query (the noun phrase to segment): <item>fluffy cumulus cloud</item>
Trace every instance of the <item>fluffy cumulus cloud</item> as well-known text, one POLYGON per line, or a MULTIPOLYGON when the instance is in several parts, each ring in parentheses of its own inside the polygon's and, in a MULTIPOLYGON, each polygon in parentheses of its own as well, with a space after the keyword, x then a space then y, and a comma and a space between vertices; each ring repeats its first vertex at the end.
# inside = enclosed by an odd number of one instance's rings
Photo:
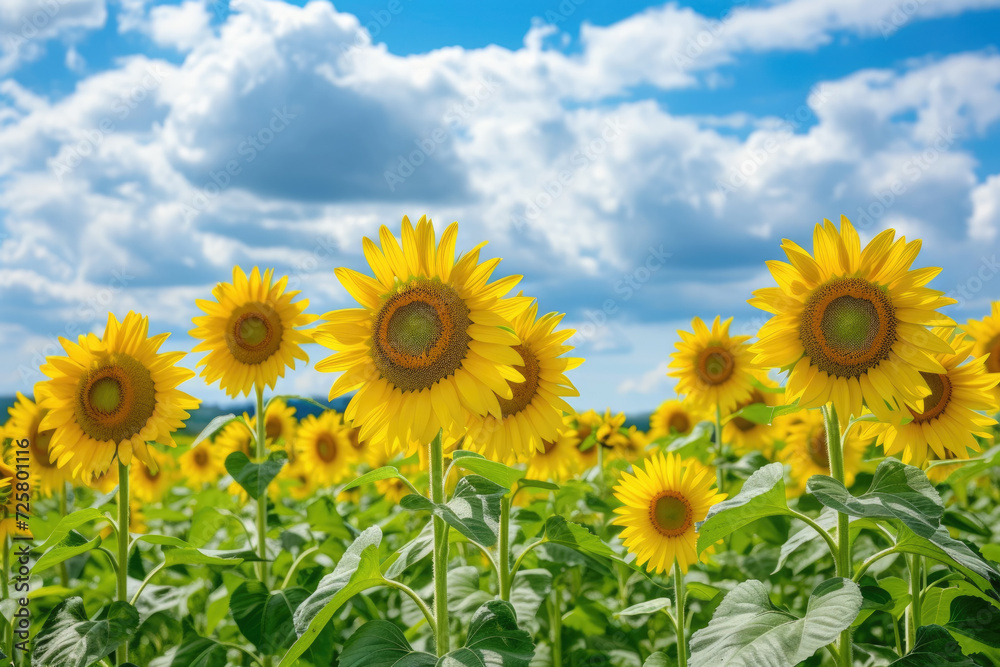
POLYGON ((55 39, 70 39, 76 34, 101 27, 105 22, 107 15, 105 0, 5 0, 0 5, 0 75, 11 72, 21 64, 39 58, 45 51, 46 43, 55 39))
MULTIPOLYGON (((928 240, 928 260, 946 266, 947 289, 959 287, 1000 225, 1000 176, 980 177, 970 143, 995 132, 1000 108, 1000 55, 978 51, 931 57, 814 81, 813 90, 780 113, 756 115, 735 107, 726 115, 672 112, 661 96, 669 91, 712 90, 745 54, 813 50, 846 32, 879 39, 909 24, 997 4, 979 0, 916 3, 794 0, 761 8, 738 6, 723 16, 706 16, 671 3, 603 27, 583 23, 577 50, 553 46, 554 26, 536 23, 519 49, 450 47, 402 58, 374 41, 358 19, 318 0, 299 7, 272 0, 234 0, 224 18, 200 0, 157 6, 138 0, 119 3, 118 31, 144 35, 166 59, 136 53, 79 80, 70 94, 51 98, 9 79, 0 81, 0 287, 5 315, 0 344, 15 352, 0 362, 0 392, 23 390, 39 378, 32 370, 60 337, 100 328, 107 311, 143 310, 157 329, 177 331, 174 347, 183 350, 195 303, 237 264, 274 266, 312 299, 314 313, 342 306, 349 300, 331 274, 335 265, 363 266, 360 238, 406 214, 461 221, 460 246, 488 238, 507 271, 525 274, 524 290, 540 297, 542 309, 565 311, 588 363, 578 371, 582 407, 651 408, 672 384, 663 373, 676 331, 691 316, 738 315, 733 330, 750 335, 763 320, 744 304, 751 290, 770 280, 763 267, 784 234, 808 243, 808 225, 842 212, 854 218, 866 238, 889 226, 928 240)), ((0 49, 0 71, 11 71, 48 41, 105 24, 104 3, 52 0, 58 7, 37 36, 13 50, 0 49)), ((0 26, 13 31, 28 14, 27 2, 3 3, 0 26)), ((297 390, 321 392, 330 379, 311 372, 294 376, 297 390)), ((978 309, 987 298, 981 294, 965 305, 978 309)), ((66 64, 83 62, 73 49, 66 64)))

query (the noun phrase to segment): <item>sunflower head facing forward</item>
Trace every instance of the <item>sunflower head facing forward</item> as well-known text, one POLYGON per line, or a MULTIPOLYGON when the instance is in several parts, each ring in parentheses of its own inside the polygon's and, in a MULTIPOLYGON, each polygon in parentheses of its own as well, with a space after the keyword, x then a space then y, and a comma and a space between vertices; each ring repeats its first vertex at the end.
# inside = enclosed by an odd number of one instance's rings
POLYGON ((829 220, 815 227, 813 255, 788 239, 781 244, 790 262, 768 261, 768 266, 778 285, 756 291, 750 303, 772 314, 752 348, 759 365, 788 370, 786 398, 790 401, 798 400, 800 406, 811 409, 832 401, 843 424, 853 416, 860 416, 865 405, 882 421, 892 421, 891 412, 900 412, 906 407, 922 410, 922 399, 932 393, 920 372, 941 373, 945 370, 933 355, 953 352, 947 342, 929 333, 927 326, 954 326, 953 321, 937 312, 939 308, 956 302, 925 286, 940 272, 940 268, 910 269, 920 249, 920 242, 895 238, 893 229, 878 234, 862 251, 858 234, 844 216, 839 231, 829 220))
POLYGON ((314 483, 320 486, 327 486, 339 483, 351 474, 354 465, 358 458, 358 453, 351 441, 351 427, 345 424, 340 414, 329 410, 317 415, 308 415, 299 425, 296 441, 297 459, 312 478, 314 483))
POLYGON ((621 533, 624 546, 636 556, 636 565, 644 565, 649 572, 663 573, 667 571, 676 563, 682 572, 687 572, 691 564, 698 561, 695 524, 704 520, 710 508, 727 497, 714 488, 715 476, 710 469, 695 461, 682 461, 678 455, 659 453, 645 460, 642 467, 635 467, 633 473, 624 472, 613 493, 623 506, 615 509, 616 517, 613 523, 624 527, 621 533))
POLYGON ((729 332, 732 317, 723 322, 717 315, 710 330, 698 316, 692 320, 693 332, 678 330, 680 340, 676 343, 668 375, 677 378, 676 390, 695 409, 714 412, 717 407, 724 413, 732 412, 738 402, 747 399, 753 387, 751 373, 754 367, 747 343, 748 336, 731 336, 729 332))
POLYGON ((173 448, 175 444, 170 433, 182 427, 188 411, 198 407, 200 401, 178 390, 177 386, 194 375, 191 371, 174 365, 184 356, 183 352, 158 353, 159 348, 169 335, 165 333, 148 338, 148 319, 130 311, 121 323, 111 313, 102 339, 93 334, 81 335, 77 343, 59 339, 69 356, 48 358, 40 370, 51 379, 43 384, 42 406, 48 409, 39 426, 42 431, 54 429, 49 444, 50 457, 61 467, 68 466, 85 481, 110 467, 116 456, 127 466, 134 454, 147 465, 154 465, 146 443, 154 441, 173 448))
POLYGON ((663 438, 673 435, 689 435, 700 419, 700 414, 681 401, 672 399, 664 401, 650 417, 650 427, 648 435, 651 440, 663 438))
POLYGON ((422 217, 415 227, 404 216, 400 244, 387 227, 380 228, 380 246, 366 237, 362 246, 375 277, 338 267, 336 276, 361 307, 327 313, 315 336, 316 341, 337 352, 316 364, 319 371, 343 373, 331 387, 330 399, 357 389, 346 410, 346 419, 360 429, 360 439, 404 451, 411 442, 428 443, 443 428, 446 432, 463 429, 471 415, 504 418, 500 399, 515 399, 510 383, 525 382, 526 378, 514 368, 525 363, 514 347, 521 343, 510 322, 528 307, 530 300, 524 297, 504 298, 520 279, 520 275, 488 282, 500 259, 479 262, 480 245, 456 260, 457 223, 448 226, 438 243, 432 222, 422 217))
MULTIPOLYGON (((779 459, 790 467, 791 484, 787 488, 787 493, 791 498, 804 494, 808 480, 815 475, 830 475, 830 457, 824 418, 820 410, 812 409, 794 413, 795 419, 786 421, 787 429, 785 436, 785 444, 778 454, 779 459)), ((845 478, 843 483, 850 487, 861 467, 867 443, 870 439, 857 429, 851 429, 843 441, 845 478)))

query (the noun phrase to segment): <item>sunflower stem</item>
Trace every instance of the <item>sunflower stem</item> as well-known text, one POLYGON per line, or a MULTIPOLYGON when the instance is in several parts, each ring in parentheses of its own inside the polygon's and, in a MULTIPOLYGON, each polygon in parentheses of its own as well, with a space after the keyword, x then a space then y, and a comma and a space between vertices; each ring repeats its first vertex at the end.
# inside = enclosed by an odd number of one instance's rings
POLYGON ((921 624, 921 605, 920 601, 922 588, 922 557, 915 555, 907 556, 911 600, 906 612, 907 651, 912 651, 916 643, 916 637, 917 631, 921 624))
MULTIPOLYGON (((845 470, 843 446, 840 429, 840 425, 835 407, 831 402, 824 409, 824 414, 827 439, 827 446, 831 477, 844 484, 845 478, 845 470)), ((838 523, 837 534, 839 549, 836 564, 837 575, 844 578, 852 578, 852 562, 849 521, 849 515, 842 513, 838 513, 838 523)), ((841 667, 853 667, 853 648, 852 631, 850 627, 843 631, 841 635, 839 655, 841 667)))
POLYGON ((687 667, 687 650, 685 634, 686 618, 685 608, 686 600, 686 595, 684 581, 684 576, 680 568, 679 563, 675 560, 673 568, 673 574, 677 613, 675 620, 675 624, 677 635, 677 640, 678 662, 679 667, 687 667))
MULTIPOLYGON (((67 485, 63 481, 58 497, 59 504, 58 511, 58 516, 60 520, 67 515, 67 485)), ((69 577, 68 570, 65 560, 60 565, 59 569, 61 585, 65 588, 69 588, 69 577)))
POLYGON ((509 601, 512 581, 512 574, 509 564, 510 557, 509 528, 511 505, 511 498, 504 494, 500 502, 499 548, 499 558, 498 571, 500 600, 509 601))
POLYGON ((557 667, 563 664, 562 659, 562 617, 560 609, 560 600, 559 589, 554 586, 549 602, 551 640, 552 666, 557 667))
MULTIPOLYGON (((257 500, 257 553, 260 560, 258 564, 258 573, 260 581, 270 590, 268 580, 266 540, 267 526, 267 491, 266 487, 259 494, 257 500)), ((255 385, 256 395, 256 457, 259 463, 266 457, 266 427, 264 415, 263 386, 255 385)))
MULTIPOLYGON (((443 656, 449 652, 449 628, 447 600, 448 540, 448 524, 436 514, 432 517, 433 525, 434 546, 433 555, 433 571, 435 592, 434 601, 434 611, 436 622, 435 634, 437 656, 443 656)), ((429 471, 431 499, 435 504, 443 504, 445 500, 444 481, 444 463, 442 442, 443 434, 440 430, 429 446, 429 471)))
POLYGON ((717 402, 715 412, 715 421, 716 459, 717 485, 719 493, 725 493, 724 487, 725 483, 725 473, 721 466, 723 454, 722 426, 721 421, 721 407, 717 402))
MULTIPOLYGON (((127 583, 128 579, 128 556, 130 548, 129 515, 130 495, 129 474, 130 468, 118 459, 118 466, 119 475, 117 536, 118 540, 117 577, 117 600, 128 603, 127 583)), ((116 652, 116 665, 122 665, 128 662, 128 642, 124 641, 116 652)))

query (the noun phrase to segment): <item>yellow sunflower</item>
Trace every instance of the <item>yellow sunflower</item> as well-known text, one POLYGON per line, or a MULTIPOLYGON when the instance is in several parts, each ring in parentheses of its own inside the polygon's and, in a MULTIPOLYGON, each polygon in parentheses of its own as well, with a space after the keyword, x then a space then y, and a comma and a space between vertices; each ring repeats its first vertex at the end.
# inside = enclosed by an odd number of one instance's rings
POLYGON ((277 484, 279 488, 284 487, 290 496, 296 500, 304 500, 312 496, 318 486, 308 466, 301 458, 293 464, 284 465, 272 486, 277 484))
POLYGON ((950 343, 956 353, 934 355, 946 372, 938 374, 922 372, 923 381, 931 388, 931 395, 924 399, 922 412, 910 409, 912 420, 906 424, 877 422, 862 424, 862 433, 868 437, 875 437, 887 456, 899 456, 904 463, 922 467, 928 459, 930 449, 936 459, 969 459, 969 451, 978 452, 982 449, 975 436, 991 437, 991 427, 997 421, 979 412, 996 413, 998 406, 994 390, 1000 380, 1000 374, 987 372, 986 365, 989 357, 970 358, 975 342, 962 333, 955 335, 953 329, 935 328, 933 334, 950 343))
MULTIPOLYGON (((73 481, 74 477, 69 466, 61 468, 50 458, 49 446, 54 432, 52 429, 42 430, 38 428, 47 411, 31 399, 18 392, 15 404, 8 409, 11 418, 7 428, 7 435, 13 439, 27 439, 29 443, 27 450, 28 456, 28 469, 32 471, 34 478, 32 493, 44 497, 60 492, 66 483, 73 481)), ((41 385, 35 390, 41 390, 41 385)))
POLYGON ((731 412, 737 403, 748 398, 753 387, 752 372, 755 367, 747 342, 748 336, 731 336, 729 332, 732 317, 722 323, 717 315, 710 330, 698 316, 692 320, 693 333, 678 329, 680 340, 675 344, 676 350, 671 356, 669 376, 677 378, 676 390, 695 410, 715 412, 717 406, 724 413, 731 412))
POLYGON ((650 429, 648 433, 649 438, 653 440, 667 437, 673 434, 678 435, 689 435, 701 418, 699 413, 691 409, 680 400, 667 400, 662 403, 650 417, 650 429))
POLYGON ((555 439, 562 424, 563 414, 574 412, 561 396, 578 396, 578 392, 564 373, 580 365, 583 359, 561 357, 574 348, 563 343, 575 333, 572 329, 555 331, 563 315, 552 313, 537 318, 537 303, 533 303, 529 308, 512 320, 513 331, 522 342, 514 347, 524 362, 513 367, 525 378, 523 382, 508 382, 513 394, 511 398, 497 397, 501 408, 501 417, 470 415, 468 435, 472 448, 488 457, 511 462, 527 460, 533 453, 543 447, 543 442, 555 439))
MULTIPOLYGON (((585 470, 583 459, 578 447, 580 442, 575 429, 563 427, 559 430, 555 439, 544 441, 542 449, 534 452, 528 460, 525 474, 527 478, 548 481, 560 482, 580 476, 585 470)), ((596 447, 591 448, 596 454, 596 447)))
MULTIPOLYGON (((774 443, 784 437, 784 431, 781 420, 776 420, 771 424, 760 424, 739 415, 725 422, 722 430, 724 442, 730 444, 740 456, 753 451, 759 451, 769 458, 773 453, 774 443)), ((759 403, 769 406, 781 405, 784 400, 782 393, 768 392, 754 386, 749 397, 738 403, 734 412, 748 406, 759 403)), ((766 386, 773 388, 778 386, 763 374, 755 374, 760 382, 766 386)))
MULTIPOLYGON (((780 460, 790 467, 791 484, 787 486, 788 496, 794 497, 804 493, 809 479, 815 475, 830 475, 829 453, 824 419, 821 411, 813 409, 795 413, 799 420, 790 424, 785 439, 785 445, 778 455, 780 460)), ((858 429, 852 428, 844 440, 845 485, 849 487, 853 484, 856 474, 860 470, 867 443, 870 439, 862 435, 858 429)))
POLYGON ((225 474, 224 459, 220 457, 221 452, 220 448, 215 447, 209 442, 202 442, 181 455, 179 462, 179 467, 183 472, 184 480, 189 487, 195 490, 200 490, 205 484, 214 484, 225 474))
POLYGON ((598 462, 598 447, 596 442, 585 450, 580 449, 584 442, 598 429, 602 422, 602 416, 592 409, 587 412, 573 415, 567 415, 564 419, 564 426, 572 429, 578 442, 577 451, 582 469, 586 471, 596 466, 598 462))
POLYGON ((645 565, 648 571, 662 573, 668 571, 676 561, 681 571, 686 573, 690 565, 698 561, 695 523, 704 520, 710 507, 725 499, 725 494, 719 494, 714 487, 715 475, 705 466, 682 461, 676 454, 659 453, 644 461, 643 467, 634 467, 632 474, 624 472, 613 493, 624 505, 614 510, 617 515, 613 523, 624 527, 620 535, 626 548, 636 555, 636 565, 645 565))
POLYGON ((283 399, 276 398, 271 400, 265 412, 265 437, 272 447, 279 445, 286 445, 294 439, 297 422, 295 416, 296 410, 293 406, 289 406, 283 399))
POLYGON ((148 319, 130 311, 121 323, 111 313, 102 339, 93 334, 80 335, 78 343, 59 338, 69 356, 48 358, 40 370, 50 378, 41 388, 43 404, 48 410, 38 427, 43 431, 55 430, 49 442, 50 457, 61 467, 67 466, 83 480, 110 467, 116 456, 127 466, 134 455, 148 465, 154 465, 146 442, 154 441, 170 447, 176 446, 170 433, 182 427, 189 410, 197 408, 200 401, 177 389, 179 384, 194 376, 194 372, 174 365, 186 355, 182 352, 159 353, 158 349, 170 334, 148 337, 148 319))
POLYGON ((249 395, 254 386, 274 388, 278 377, 283 377, 286 367, 295 368, 295 360, 309 361, 300 344, 312 342, 309 335, 296 329, 314 322, 315 316, 303 312, 309 303, 307 299, 294 301, 299 291, 286 292, 287 276, 273 283, 273 270, 267 269, 262 275, 256 266, 249 276, 237 265, 233 270, 233 283, 218 283, 212 292, 215 300, 197 300, 197 305, 206 314, 192 319, 196 327, 189 332, 191 336, 202 341, 193 348, 193 352, 209 351, 196 365, 202 366, 201 375, 209 385, 220 380, 220 386, 229 396, 249 395))
POLYGON ((647 434, 639 430, 637 426, 632 425, 623 433, 624 438, 621 440, 613 451, 613 458, 619 458, 631 462, 641 458, 645 455, 646 449, 650 441, 647 434))
POLYGON ((442 429, 449 431, 464 428, 470 414, 503 418, 498 396, 513 401, 514 393, 508 382, 524 382, 526 378, 513 367, 524 363, 514 347, 521 343, 510 324, 531 302, 525 297, 503 298, 521 278, 517 275, 487 283, 500 259, 478 263, 481 244, 456 261, 454 254, 458 223, 450 224, 437 244, 432 223, 422 217, 415 229, 405 216, 402 222, 402 248, 387 227, 380 228, 381 249, 365 237, 363 250, 376 278, 345 268, 336 269, 337 278, 362 307, 327 313, 314 338, 336 352, 316 365, 318 371, 343 373, 330 389, 330 399, 357 389, 346 410, 346 419, 360 429, 361 440, 405 450, 410 442, 427 443, 442 429))
POLYGON ((296 439, 296 448, 298 452, 298 459, 316 484, 321 487, 337 484, 345 480, 352 472, 357 455, 350 438, 350 428, 343 423, 340 415, 333 411, 326 411, 317 416, 311 414, 300 422, 296 439))
POLYGON ((105 470, 96 472, 87 483, 89 487, 97 490, 103 494, 109 494, 118 484, 119 478, 118 465, 111 465, 105 470))
MULTIPOLYGON (((989 354, 985 361, 986 369, 992 373, 1000 373, 1000 301, 993 301, 991 314, 980 320, 969 320, 963 328, 975 342, 973 356, 980 357, 989 354)), ((1000 385, 993 390, 1000 400, 1000 385)))
POLYGON ((774 315, 760 329, 758 342, 752 346, 757 365, 787 369, 786 400, 807 408, 833 403, 842 422, 861 414, 864 404, 882 421, 893 421, 890 412, 909 407, 922 410, 922 398, 932 393, 920 373, 944 373, 944 369, 933 355, 953 353, 947 342, 930 334, 925 327, 955 324, 936 310, 955 301, 925 286, 940 272, 940 268, 909 269, 920 249, 920 241, 894 240, 894 230, 882 231, 862 251, 858 234, 844 216, 839 231, 828 219, 814 229, 814 256, 787 239, 781 244, 791 263, 767 262, 778 286, 758 290, 749 303, 774 315))
POLYGON ((146 504, 160 502, 171 488, 176 475, 176 461, 172 456, 151 451, 155 466, 150 466, 145 464, 134 467, 129 474, 130 492, 137 502, 146 504))

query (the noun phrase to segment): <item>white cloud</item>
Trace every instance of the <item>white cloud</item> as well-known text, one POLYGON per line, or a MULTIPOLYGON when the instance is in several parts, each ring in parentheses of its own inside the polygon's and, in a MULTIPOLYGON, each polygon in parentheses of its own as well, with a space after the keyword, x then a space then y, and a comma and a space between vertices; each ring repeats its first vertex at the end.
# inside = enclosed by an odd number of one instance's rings
POLYGON ((645 394, 662 393, 662 389, 664 385, 668 384, 667 377, 668 366, 667 362, 661 362, 656 366, 637 377, 629 377, 621 381, 617 388, 618 394, 634 394, 632 393, 645 394))
POLYGON ((184 52, 189 51, 201 43, 211 38, 210 15, 202 0, 187 0, 179 5, 157 6, 150 11, 148 31, 153 41, 159 46, 168 47, 184 52))
POLYGON ((107 13, 105 0, 5 0, 0 5, 0 75, 11 72, 24 62, 35 60, 43 54, 47 41, 69 35, 99 28, 105 24, 107 13))
POLYGON ((973 240, 985 242, 992 242, 996 240, 1000 224, 1000 175, 994 175, 989 177, 981 184, 975 187, 971 192, 972 212, 968 221, 969 235, 973 240))

